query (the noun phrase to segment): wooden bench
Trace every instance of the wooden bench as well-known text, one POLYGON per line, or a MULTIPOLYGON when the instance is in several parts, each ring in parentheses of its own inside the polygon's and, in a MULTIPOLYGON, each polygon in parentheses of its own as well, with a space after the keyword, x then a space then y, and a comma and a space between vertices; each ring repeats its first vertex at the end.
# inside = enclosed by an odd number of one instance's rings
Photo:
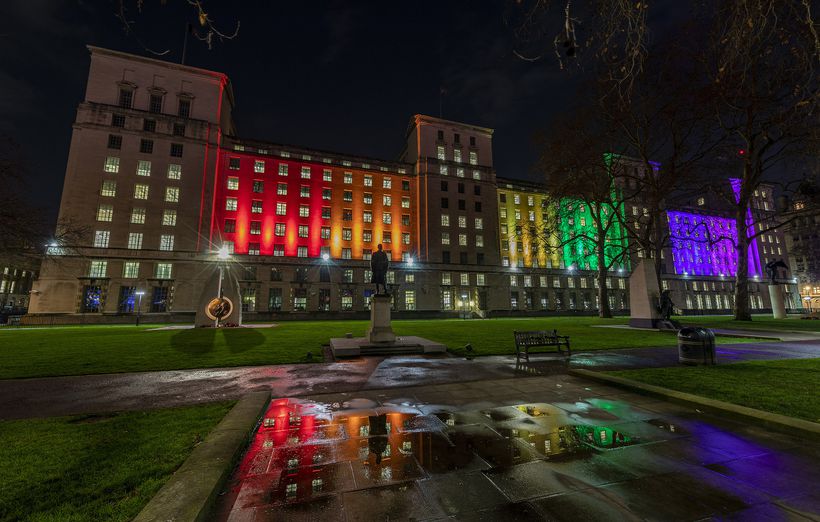
POLYGON ((564 353, 562 346, 566 347, 566 353, 567 357, 571 356, 570 341, 568 336, 562 336, 557 334, 557 330, 549 331, 514 331, 514 335, 516 346, 516 359, 519 361, 523 352, 524 359, 529 361, 529 354, 530 348, 539 347, 554 346, 558 348, 558 353, 564 353))

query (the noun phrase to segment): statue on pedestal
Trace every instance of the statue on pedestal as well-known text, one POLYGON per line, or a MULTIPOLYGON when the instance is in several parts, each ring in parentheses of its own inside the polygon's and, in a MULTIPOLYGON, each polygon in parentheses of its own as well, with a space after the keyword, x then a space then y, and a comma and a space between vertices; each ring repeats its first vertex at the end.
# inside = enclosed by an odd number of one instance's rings
POLYGON ((379 295, 379 285, 382 289, 382 295, 388 295, 386 284, 386 275, 389 265, 389 261, 387 255, 383 250, 382 244, 378 244, 378 251, 372 254, 370 265, 372 274, 371 280, 376 286, 376 295, 379 295))
POLYGON ((779 260, 774 260, 767 263, 765 268, 771 284, 776 284, 776 281, 779 268, 783 268, 788 272, 788 265, 781 259, 779 260))

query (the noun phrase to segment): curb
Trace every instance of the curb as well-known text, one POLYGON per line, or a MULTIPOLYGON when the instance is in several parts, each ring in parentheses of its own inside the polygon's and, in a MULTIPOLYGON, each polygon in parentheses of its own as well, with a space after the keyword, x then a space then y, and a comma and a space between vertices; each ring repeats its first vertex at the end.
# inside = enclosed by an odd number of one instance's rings
POLYGON ((640 394, 658 397, 673 402, 693 406, 705 411, 727 415, 747 421, 753 421, 770 429, 794 434, 795 430, 814 439, 820 440, 820 424, 787 416, 755 409, 688 393, 681 392, 620 377, 608 375, 590 370, 576 369, 570 369, 568 373, 574 376, 594 380, 618 387, 625 388, 640 394))
POLYGON ((270 391, 262 391, 245 394, 207 437, 204 442, 198 445, 182 465, 136 517, 133 522, 164 521, 202 521, 207 520, 216 498, 232 470, 236 460, 244 449, 270 399, 270 391))

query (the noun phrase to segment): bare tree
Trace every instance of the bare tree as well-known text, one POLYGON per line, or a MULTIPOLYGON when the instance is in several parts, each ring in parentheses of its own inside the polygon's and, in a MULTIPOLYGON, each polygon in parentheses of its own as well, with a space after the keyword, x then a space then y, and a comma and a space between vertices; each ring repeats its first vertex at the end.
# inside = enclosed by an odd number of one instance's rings
POLYGON ((735 285, 735 320, 751 320, 748 280, 748 246, 755 237, 771 229, 783 226, 796 216, 782 218, 772 215, 765 218, 766 222, 753 224, 749 214, 753 197, 763 183, 773 181, 771 173, 787 160, 806 154, 816 144, 818 123, 818 66, 820 62, 820 44, 808 0, 735 0, 721 2, 715 10, 714 24, 705 54, 708 78, 715 86, 711 107, 717 127, 727 137, 737 154, 724 154, 724 164, 735 179, 731 192, 719 185, 713 188, 732 209, 738 230, 737 252, 738 266, 735 285))
POLYGON ((563 256, 571 262, 580 262, 578 268, 594 268, 596 272, 600 317, 612 317, 607 281, 612 269, 627 262, 629 255, 627 239, 619 214, 623 212, 625 200, 633 195, 616 184, 624 163, 613 160, 615 155, 606 149, 607 140, 593 126, 595 120, 580 112, 556 127, 561 130, 541 139, 541 155, 536 168, 545 176, 549 189, 549 205, 555 212, 539 233, 543 236, 541 243, 551 249, 570 254, 563 256))

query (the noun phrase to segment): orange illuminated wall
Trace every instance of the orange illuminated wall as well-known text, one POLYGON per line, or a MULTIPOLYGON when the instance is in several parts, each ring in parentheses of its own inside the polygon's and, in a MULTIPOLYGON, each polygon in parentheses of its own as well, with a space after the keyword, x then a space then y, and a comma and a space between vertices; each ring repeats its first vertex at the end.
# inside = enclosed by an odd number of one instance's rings
POLYGON ((272 256, 276 246, 281 245, 286 257, 297 257, 298 247, 307 247, 307 257, 320 257, 322 247, 329 247, 331 258, 342 258, 343 247, 351 249, 351 259, 362 259, 364 249, 376 250, 379 243, 389 250, 393 261, 400 261, 404 252, 415 255, 417 242, 415 197, 415 184, 410 175, 329 164, 319 161, 307 161, 296 158, 264 155, 224 149, 219 158, 219 172, 215 194, 215 216, 212 234, 216 249, 224 242, 233 242, 235 254, 247 254, 251 243, 259 243, 259 255, 272 256), (237 198, 236 210, 226 210, 227 198, 237 198), (285 235, 276 235, 276 223, 285 225, 285 235), (276 214, 278 203, 286 204, 285 215, 276 214), (239 188, 229 189, 229 178, 236 178, 239 188), (254 201, 261 202, 261 212, 251 212, 254 201), (307 226, 307 237, 299 237, 299 226, 307 226), (226 220, 235 220, 233 232, 226 228, 226 220), (372 214, 372 221, 368 223, 363 220, 366 210, 372 214), (371 231, 371 241, 364 242, 364 230, 371 231), (262 192, 254 192, 254 182, 261 182, 262 192), (322 238, 322 228, 330 228, 329 238, 322 238), (344 239, 344 229, 351 229, 351 239, 344 239), (403 234, 410 234, 410 244, 403 244, 403 234), (279 185, 286 185, 286 194, 278 194, 279 185), (330 219, 323 218, 323 209, 330 209, 330 219), (384 213, 390 213, 391 223, 384 223, 384 213), (306 207, 308 216, 300 216, 300 207, 306 207), (309 169, 309 178, 303 178, 302 168, 309 169), (385 243, 384 232, 390 232, 390 243, 385 243), (232 159, 239 162, 238 168, 232 168, 232 159), (287 175, 282 175, 280 166, 286 166, 287 175), (372 202, 365 203, 365 194, 369 194, 372 202), (385 179, 389 180, 390 188, 384 187, 385 179), (330 198, 326 199, 325 190, 330 190, 330 198), (390 196, 390 204, 386 205, 385 196, 390 196), (409 206, 402 207, 403 199, 409 206), (262 168, 257 168, 257 162, 261 162, 262 168))

